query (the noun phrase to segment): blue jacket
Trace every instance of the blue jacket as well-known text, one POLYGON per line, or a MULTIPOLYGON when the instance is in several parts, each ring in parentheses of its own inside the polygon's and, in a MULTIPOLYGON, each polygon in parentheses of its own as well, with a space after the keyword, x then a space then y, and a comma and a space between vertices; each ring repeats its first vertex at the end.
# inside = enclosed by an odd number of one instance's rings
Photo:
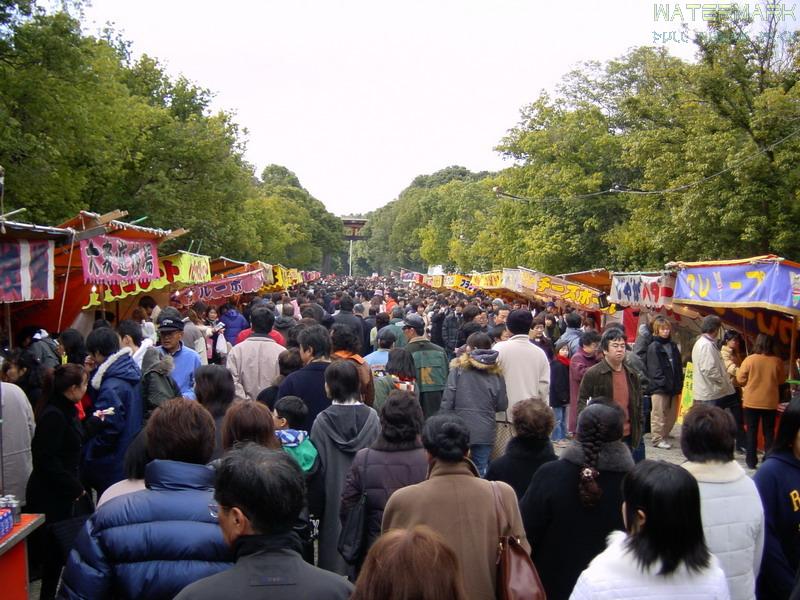
POLYGON ((331 400, 326 396, 324 376, 325 372, 330 363, 324 362, 312 362, 302 368, 288 375, 281 383, 278 390, 277 399, 286 396, 297 396, 303 399, 308 408, 308 414, 305 421, 302 425, 303 430, 310 431, 318 414, 331 405, 331 400))
POLYGON ((146 466, 145 481, 148 489, 116 497, 101 506, 82 529, 69 556, 65 570, 59 598, 97 600, 109 598, 171 599, 186 586, 198 580, 228 569, 234 559, 224 541, 218 523, 210 514, 208 506, 213 500, 213 470, 206 466, 166 460, 154 460, 146 466))
POLYGON ((757 597, 761 600, 775 600, 788 598, 794 586, 795 576, 800 564, 800 463, 790 450, 770 453, 753 478, 760 495, 764 509, 765 525, 765 542, 761 568, 757 583, 757 597))
POLYGON ((114 413, 101 420, 91 415, 87 416, 85 426, 90 435, 83 448, 82 473, 85 480, 100 493, 112 484, 126 478, 123 468, 123 458, 130 443, 143 426, 143 408, 140 383, 141 373, 131 357, 130 348, 124 348, 109 357, 92 374, 89 392, 93 405, 93 411, 114 408, 114 413))
MULTIPOLYGON (((198 353, 186 346, 181 342, 180 347, 175 353, 171 355, 174 365, 170 375, 177 385, 180 390, 182 396, 191 399, 196 399, 194 388, 194 375, 196 370, 202 365, 198 353)), ((157 346, 158 349, 162 356, 169 354, 162 346, 157 346)))
POLYGON ((230 309, 220 317, 220 321, 225 325, 224 334, 225 339, 232 345, 234 345, 237 337, 241 331, 250 327, 248 320, 240 313, 234 309, 230 309))

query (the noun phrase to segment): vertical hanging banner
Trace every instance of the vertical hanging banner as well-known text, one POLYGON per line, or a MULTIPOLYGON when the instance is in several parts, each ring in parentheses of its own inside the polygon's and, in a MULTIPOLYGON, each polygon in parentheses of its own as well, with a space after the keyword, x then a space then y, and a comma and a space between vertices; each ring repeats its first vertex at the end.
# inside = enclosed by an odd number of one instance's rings
POLYGON ((54 241, 13 240, 0 242, 0 302, 6 303, 35 300, 51 300, 54 295, 54 241))
POLYGON ((100 235, 80 241, 80 251, 84 277, 84 282, 99 284, 117 284, 153 280, 159 278, 159 268, 156 242, 152 240, 130 240, 104 235, 100 235))

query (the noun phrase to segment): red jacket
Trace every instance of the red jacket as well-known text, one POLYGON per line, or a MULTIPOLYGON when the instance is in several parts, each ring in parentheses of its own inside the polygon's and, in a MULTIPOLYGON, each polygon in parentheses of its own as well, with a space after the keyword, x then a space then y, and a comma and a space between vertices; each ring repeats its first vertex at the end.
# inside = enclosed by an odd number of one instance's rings
MULTIPOLYGON (((267 335, 277 343, 285 347, 285 340, 284 336, 280 333, 272 329, 267 335)), ((252 334, 252 328, 248 328, 241 331, 238 335, 235 341, 235 344, 239 344, 246 339, 252 334)))

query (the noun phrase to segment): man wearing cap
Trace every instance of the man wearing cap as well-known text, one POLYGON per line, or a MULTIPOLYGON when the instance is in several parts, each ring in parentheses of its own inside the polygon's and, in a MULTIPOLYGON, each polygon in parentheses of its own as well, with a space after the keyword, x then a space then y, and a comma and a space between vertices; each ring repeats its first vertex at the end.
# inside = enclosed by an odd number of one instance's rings
POLYGON ((412 356, 416 370, 416 379, 420 392, 420 402, 425 419, 439 412, 440 406, 448 375, 448 360, 444 349, 434 344, 424 337, 425 324, 423 319, 417 314, 411 313, 406 316, 404 321, 399 324, 408 343, 405 348, 412 356))
POLYGON ((177 311, 165 309, 160 313, 159 328, 159 336, 161 344, 157 348, 161 354, 171 356, 174 366, 171 375, 180 390, 182 396, 191 399, 196 399, 194 391, 194 373, 202 365, 197 353, 183 344, 182 339, 184 323, 177 311))

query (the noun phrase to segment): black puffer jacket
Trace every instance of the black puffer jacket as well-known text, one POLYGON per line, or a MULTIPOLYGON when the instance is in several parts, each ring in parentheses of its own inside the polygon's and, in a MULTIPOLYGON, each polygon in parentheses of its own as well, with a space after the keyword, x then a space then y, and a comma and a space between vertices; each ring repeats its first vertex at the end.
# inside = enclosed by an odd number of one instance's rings
POLYGON ((664 394, 672 396, 681 393, 683 386, 683 371, 680 352, 676 344, 668 339, 655 337, 649 346, 647 352, 647 368, 650 385, 649 390, 651 394, 664 394))

